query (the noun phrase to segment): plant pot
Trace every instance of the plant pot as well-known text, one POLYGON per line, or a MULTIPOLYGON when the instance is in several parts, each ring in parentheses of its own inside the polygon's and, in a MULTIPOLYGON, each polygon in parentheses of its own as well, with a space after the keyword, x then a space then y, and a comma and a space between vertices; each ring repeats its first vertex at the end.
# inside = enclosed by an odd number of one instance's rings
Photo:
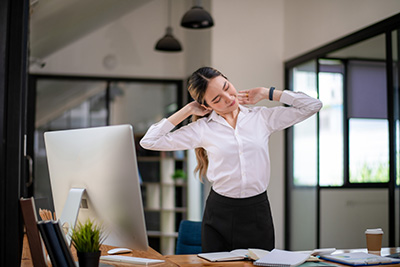
POLYGON ((101 251, 96 251, 98 252, 77 252, 79 267, 98 267, 101 253, 101 251))

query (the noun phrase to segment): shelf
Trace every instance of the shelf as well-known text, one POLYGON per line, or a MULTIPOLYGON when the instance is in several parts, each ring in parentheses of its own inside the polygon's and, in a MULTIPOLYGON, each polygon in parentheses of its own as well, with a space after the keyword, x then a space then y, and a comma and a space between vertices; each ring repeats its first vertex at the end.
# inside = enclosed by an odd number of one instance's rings
POLYGON ((186 161, 186 158, 180 158, 165 156, 166 157, 158 156, 138 156, 137 158, 138 162, 156 162, 161 160, 162 159, 171 159, 175 161, 186 161))
POLYGON ((183 213, 187 212, 187 208, 185 207, 166 208, 146 208, 145 206, 144 211, 147 212, 170 212, 183 213))
POLYGON ((162 157, 156 156, 138 156, 137 159, 138 162, 158 162, 160 161, 162 157))
POLYGON ((142 181, 141 186, 150 186, 155 185, 168 186, 183 187, 187 187, 187 183, 170 183, 154 182, 143 182, 142 181))
POLYGON ((170 237, 177 238, 178 236, 178 232, 169 233, 165 233, 160 231, 147 231, 147 235, 150 237, 170 237))
POLYGON ((141 151, 141 154, 138 153, 137 159, 139 171, 142 179, 141 187, 143 198, 144 209, 146 218, 147 233, 155 249, 164 254, 172 254, 175 250, 175 246, 180 220, 187 218, 186 198, 188 193, 187 184, 185 180, 176 182, 172 177, 177 169, 187 170, 187 159, 185 151, 151 153, 147 151, 141 151))

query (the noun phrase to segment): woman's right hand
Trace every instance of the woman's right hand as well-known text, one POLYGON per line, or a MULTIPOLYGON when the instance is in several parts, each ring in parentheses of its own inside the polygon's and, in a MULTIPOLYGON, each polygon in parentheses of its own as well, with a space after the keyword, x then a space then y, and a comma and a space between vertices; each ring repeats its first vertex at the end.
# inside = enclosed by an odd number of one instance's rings
POLYGON ((204 105, 202 105, 195 101, 193 101, 184 106, 184 107, 173 114, 169 117, 168 118, 169 121, 176 126, 180 123, 185 119, 191 115, 201 116, 205 116, 206 115, 212 111, 212 109, 207 107, 204 105))
POLYGON ((193 101, 187 104, 187 105, 190 109, 192 115, 201 116, 199 117, 204 116, 208 114, 212 111, 212 109, 201 104, 196 101, 193 101))

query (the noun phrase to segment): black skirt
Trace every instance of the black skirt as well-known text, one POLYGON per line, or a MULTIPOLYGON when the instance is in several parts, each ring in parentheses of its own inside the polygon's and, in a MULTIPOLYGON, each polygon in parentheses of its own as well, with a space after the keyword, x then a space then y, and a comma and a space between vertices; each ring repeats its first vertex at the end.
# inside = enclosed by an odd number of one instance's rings
POLYGON ((240 249, 257 248, 271 250, 275 247, 275 242, 273 221, 271 213, 270 206, 266 192, 249 198, 231 198, 220 195, 211 189, 210 193, 207 200, 202 223, 202 252, 213 252, 230 251, 234 249, 240 249))

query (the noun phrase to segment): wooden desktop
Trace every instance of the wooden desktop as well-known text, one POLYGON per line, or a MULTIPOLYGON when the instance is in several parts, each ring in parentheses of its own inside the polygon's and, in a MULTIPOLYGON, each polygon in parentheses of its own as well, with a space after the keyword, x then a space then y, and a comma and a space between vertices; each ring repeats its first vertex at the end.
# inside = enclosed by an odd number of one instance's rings
MULTIPOLYGON (((239 261, 223 262, 215 263, 204 260, 200 258, 195 255, 168 255, 164 257, 179 266, 187 267, 200 266, 230 266, 245 267, 256 266, 250 261, 239 261)), ((396 248, 382 248, 381 255, 384 256, 400 252, 400 247, 396 248)), ((347 249, 345 250, 336 250, 335 254, 336 253, 361 252, 367 252, 367 249, 347 249)), ((389 265, 382 265, 388 267, 399 267, 400 264, 393 264, 389 265)), ((344 265, 336 263, 332 263, 339 266, 345 266, 349 267, 348 265, 344 265)), ((378 266, 380 265, 375 265, 378 266)))
MULTIPOLYGON (((164 256, 159 253, 150 247, 147 251, 140 251, 136 250, 131 253, 123 254, 123 255, 147 258, 161 259, 166 261, 163 263, 150 265, 156 267, 160 266, 173 267, 180 266, 184 267, 188 267, 213 266, 228 266, 247 267, 254 266, 251 261, 242 261, 220 262, 217 263, 208 261, 200 258, 195 255, 168 255, 164 256)), ((33 266, 30 254, 29 245, 25 236, 22 258, 21 263, 21 267, 33 267, 33 266)), ((395 248, 382 248, 381 255, 384 256, 400 252, 400 247, 395 248)), ((112 262, 102 261, 102 262, 112 266, 123 267, 136 266, 128 263, 116 263, 112 262)), ((367 249, 349 249, 345 250, 338 250, 334 253, 359 252, 367 252, 367 249)), ((103 255, 107 255, 107 251, 114 247, 103 245, 101 249, 103 255)), ((400 267, 400 264, 393 264, 391 265, 383 265, 386 267, 400 267)), ((76 261, 77 260, 75 251, 72 246, 72 253, 76 261)), ((336 264, 334 265, 343 266, 347 265, 336 264)))

